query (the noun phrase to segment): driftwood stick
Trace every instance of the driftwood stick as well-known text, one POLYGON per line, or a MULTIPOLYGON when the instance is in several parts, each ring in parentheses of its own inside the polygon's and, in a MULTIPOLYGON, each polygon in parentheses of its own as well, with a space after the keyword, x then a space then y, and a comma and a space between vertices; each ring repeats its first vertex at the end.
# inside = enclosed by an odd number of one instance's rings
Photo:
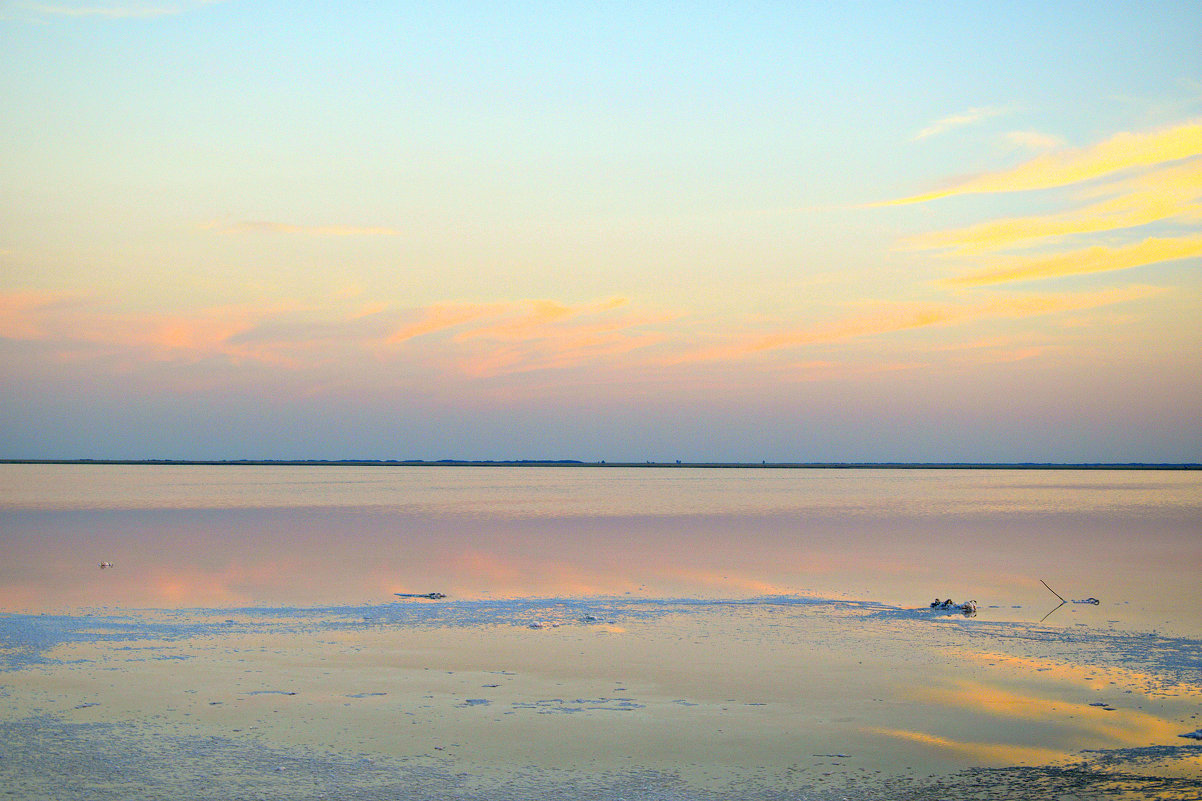
POLYGON ((1046 614, 1040 621, 1042 623, 1056 611, 1060 608, 1066 604, 1063 600, 1062 602, 1046 614))
POLYGON ((1051 592, 1063 602, 1066 602, 1066 600, 1052 589, 1046 582, 1041 579, 1041 583, 1051 592))

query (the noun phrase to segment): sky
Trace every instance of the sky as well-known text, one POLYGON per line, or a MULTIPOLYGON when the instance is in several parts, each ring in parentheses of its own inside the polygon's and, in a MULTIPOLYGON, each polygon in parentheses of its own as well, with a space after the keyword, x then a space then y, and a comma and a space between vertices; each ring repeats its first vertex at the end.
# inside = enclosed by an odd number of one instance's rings
POLYGON ((0 458, 393 458, 786 461, 1202 462, 1202 10, 1194 3, 400 3, 344 4, 181 0, 7 1, 0 9, 0 458))

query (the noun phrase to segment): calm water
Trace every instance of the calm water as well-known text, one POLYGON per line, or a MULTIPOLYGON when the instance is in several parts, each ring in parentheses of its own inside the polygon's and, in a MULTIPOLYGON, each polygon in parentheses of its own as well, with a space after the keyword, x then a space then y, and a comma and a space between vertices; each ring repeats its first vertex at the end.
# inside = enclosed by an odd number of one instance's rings
POLYGON ((75 466, 0 466, 0 729, 0 784, 17 798, 345 798, 713 800, 980 798, 1202 798, 1202 746, 1195 743, 1202 692, 1202 474, 1188 472, 75 466), (976 618, 926 609, 934 596, 979 601, 976 618), (1100 604, 1058 604, 1040 578, 1069 599, 1099 598, 1100 604), (445 601, 397 600, 394 592, 450 595, 445 601))
POLYGON ((98 607, 187 607, 364 603, 388 601, 394 592, 444 592, 455 598, 548 597, 606 595, 720 598, 783 593, 870 600, 903 606, 921 606, 933 598, 975 599, 995 619, 1038 620, 1057 602, 1040 578, 1069 599, 1100 598, 1100 607, 1069 606, 1052 618, 1198 634, 1202 629, 1202 474, 1195 472, 1088 471, 465 468, 0 465, 0 610, 12 611, 74 610, 98 607))

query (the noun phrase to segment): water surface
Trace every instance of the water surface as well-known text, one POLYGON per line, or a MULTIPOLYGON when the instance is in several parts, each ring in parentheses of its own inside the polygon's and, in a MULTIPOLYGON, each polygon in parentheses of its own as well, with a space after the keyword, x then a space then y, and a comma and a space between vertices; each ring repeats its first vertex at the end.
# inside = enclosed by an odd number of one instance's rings
POLYGON ((1202 484, 1198 473, 1137 471, 650 469, 1 465, 0 470, 0 696, 1 782, 15 798, 112 799, 179 797, 494 799, 857 799, 1090 797, 1202 799, 1202 743, 1183 736, 1202 728, 1202 607, 1196 573, 1202 561, 1202 484), (979 602, 975 616, 927 607, 934 596, 979 602), (436 590, 446 599, 395 598, 436 590), (1064 606, 1040 579, 1069 599, 1064 606))
POLYGON ((609 595, 733 597, 795 592, 917 606, 937 596, 1007 609, 989 614, 1020 619, 1042 616, 1057 602, 1040 578, 1068 599, 1104 599, 1104 608, 1060 610, 1089 620, 1191 633, 1202 630, 1202 587, 1193 574, 1202 561, 1202 473, 1182 471, 603 469, 548 467, 409 467, 0 465, 0 523, 7 555, 0 567, 0 609, 40 611, 119 606, 327 605, 388 600, 394 592, 443 592, 455 598, 609 595))

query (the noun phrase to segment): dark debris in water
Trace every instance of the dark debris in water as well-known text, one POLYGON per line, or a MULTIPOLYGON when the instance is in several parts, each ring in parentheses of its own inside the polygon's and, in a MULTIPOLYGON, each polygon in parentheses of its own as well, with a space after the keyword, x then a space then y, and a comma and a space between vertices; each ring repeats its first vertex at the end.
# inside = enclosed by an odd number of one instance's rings
POLYGON ((884 798, 909 798, 915 801, 945 801, 950 798, 965 801, 1033 801, 1037 799, 1095 799, 1110 798, 1188 801, 1202 801, 1202 777, 1164 775, 1132 769, 1151 760, 1163 761, 1182 757, 1178 747, 1165 747, 1154 757, 1137 753, 1147 749, 1121 749, 1111 752, 1090 752, 1092 759, 1068 766, 1015 766, 1000 768, 974 768, 948 776, 910 785, 890 783, 884 798))

